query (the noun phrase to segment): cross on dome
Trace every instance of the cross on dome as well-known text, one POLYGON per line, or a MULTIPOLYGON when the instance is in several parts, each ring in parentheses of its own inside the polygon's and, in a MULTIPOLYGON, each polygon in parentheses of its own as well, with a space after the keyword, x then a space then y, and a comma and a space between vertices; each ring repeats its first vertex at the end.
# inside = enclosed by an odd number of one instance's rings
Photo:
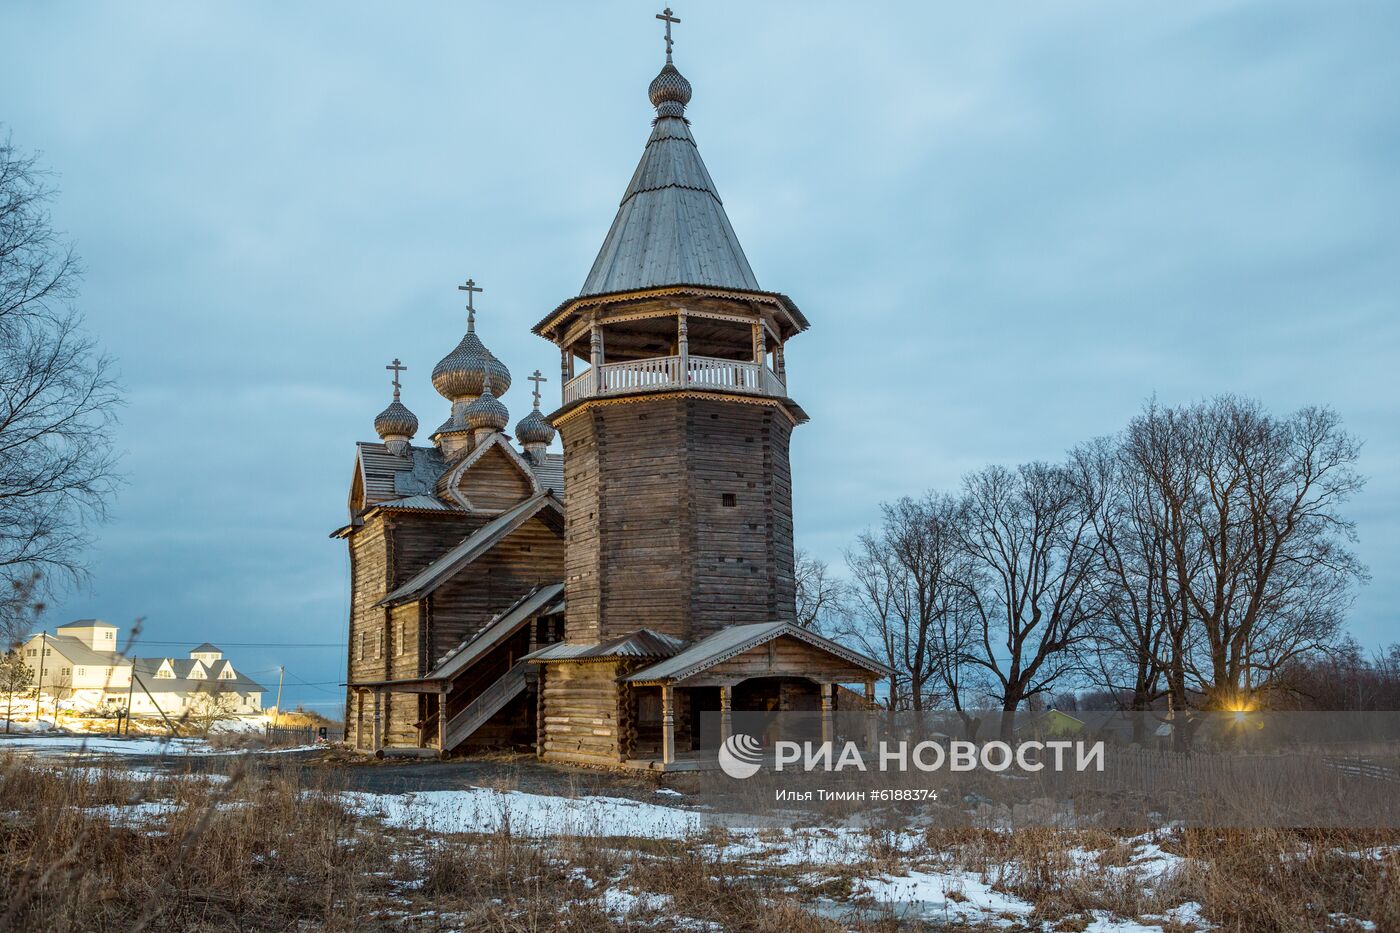
POLYGON ((401 385, 399 375, 402 371, 406 371, 408 367, 404 366, 398 358, 395 358, 390 365, 387 365, 384 369, 393 371, 393 377, 392 381, 394 397, 397 400, 400 396, 400 391, 401 385))
POLYGON ((468 328, 469 332, 474 331, 475 312, 473 303, 474 293, 479 293, 485 290, 478 287, 472 278, 468 278, 464 284, 457 286, 458 290, 467 292, 468 300, 468 328))
POLYGON ((540 384, 549 381, 542 373, 539 369, 536 369, 532 375, 527 379, 535 384, 533 392, 534 407, 537 411, 540 407, 541 393, 540 384))
POLYGON ((682 21, 678 18, 673 16, 671 8, 667 7, 662 13, 656 14, 655 18, 664 21, 665 27, 666 59, 668 63, 672 61, 672 52, 673 40, 671 30, 672 24, 677 24, 682 21))

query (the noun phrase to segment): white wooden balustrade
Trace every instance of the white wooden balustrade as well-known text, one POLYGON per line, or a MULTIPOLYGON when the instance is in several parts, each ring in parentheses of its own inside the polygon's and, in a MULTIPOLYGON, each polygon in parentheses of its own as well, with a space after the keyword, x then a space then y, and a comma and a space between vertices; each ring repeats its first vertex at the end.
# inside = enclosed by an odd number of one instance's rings
POLYGON ((690 386, 721 389, 739 393, 775 396, 785 396, 787 392, 784 380, 768 367, 759 363, 688 355, 683 375, 680 355, 614 363, 607 363, 576 376, 563 385, 564 404, 595 396, 658 389, 670 389, 690 386))

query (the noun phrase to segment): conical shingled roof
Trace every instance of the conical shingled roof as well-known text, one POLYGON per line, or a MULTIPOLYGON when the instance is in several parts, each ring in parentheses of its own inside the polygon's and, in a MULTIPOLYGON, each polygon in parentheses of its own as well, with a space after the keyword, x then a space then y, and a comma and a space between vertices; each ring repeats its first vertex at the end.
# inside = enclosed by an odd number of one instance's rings
POLYGON ((713 182, 701 158, 682 111, 689 98, 689 84, 669 63, 653 85, 651 96, 659 114, 650 137, 607 236, 579 295, 584 296, 683 284, 758 291, 759 286, 728 219, 713 182), (668 79, 660 92, 656 86, 664 76, 668 79))

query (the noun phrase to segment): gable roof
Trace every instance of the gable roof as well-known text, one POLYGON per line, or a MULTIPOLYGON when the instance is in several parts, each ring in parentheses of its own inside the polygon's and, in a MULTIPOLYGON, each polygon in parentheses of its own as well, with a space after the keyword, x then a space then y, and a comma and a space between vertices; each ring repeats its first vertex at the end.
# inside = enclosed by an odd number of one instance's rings
POLYGON ((476 510, 460 487, 461 477, 492 450, 501 450, 509 461, 529 484, 533 493, 541 493, 541 484, 532 466, 511 444, 504 433, 496 432, 480 443, 458 462, 447 469, 438 477, 434 485, 436 494, 469 510, 476 510))
POLYGON ((478 529, 406 582, 373 605, 377 607, 393 606, 417 600, 430 593, 537 515, 547 510, 562 520, 564 514, 563 508, 551 492, 546 491, 533 496, 498 516, 478 529))
POLYGON ((357 442, 356 470, 362 482, 366 507, 381 502, 422 494, 433 495, 435 482, 447 466, 437 448, 410 447, 401 455, 391 454, 384 443, 357 442))
POLYGON ((780 637, 791 637, 828 652, 854 665, 887 677, 893 672, 882 664, 792 623, 779 621, 727 627, 697 642, 672 657, 630 675, 624 680, 633 682, 680 681, 725 660, 780 637))
POLYGON ((557 583, 534 588, 492 619, 485 627, 446 654, 424 679, 449 679, 456 676, 514 633, 531 619, 543 613, 563 592, 564 583, 557 583))
MULTIPOLYGON (((230 679, 220 679, 215 675, 202 678, 189 676, 198 667, 210 671, 197 659, 163 658, 132 658, 135 672, 146 689, 153 693, 175 693, 180 694, 234 691, 246 693, 266 691, 262 685, 235 671, 235 677, 230 679), (157 678, 156 673, 167 664, 176 675, 172 678, 157 678)), ((219 670, 232 663, 225 659, 215 663, 219 670)))
POLYGON ((581 290, 583 296, 682 284, 741 289, 759 291, 757 280, 731 226, 713 182, 701 158, 687 121, 679 116, 658 117, 610 229, 581 290))
POLYGON ((680 639, 644 628, 603 642, 587 644, 554 643, 525 656, 524 660, 539 662, 566 660, 596 660, 621 657, 642 658, 670 657, 681 650, 684 644, 680 639))

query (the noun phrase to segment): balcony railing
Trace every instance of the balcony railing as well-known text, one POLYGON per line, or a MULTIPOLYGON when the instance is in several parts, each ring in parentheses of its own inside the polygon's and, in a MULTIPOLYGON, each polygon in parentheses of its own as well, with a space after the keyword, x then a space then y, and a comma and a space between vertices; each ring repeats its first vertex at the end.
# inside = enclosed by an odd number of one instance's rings
POLYGON ((687 357, 683 374, 680 356, 669 356, 606 364, 578 375, 564 385, 564 403, 568 404, 586 398, 639 391, 693 387, 721 389, 738 393, 774 396, 786 396, 785 382, 772 369, 758 363, 694 356, 687 357))

